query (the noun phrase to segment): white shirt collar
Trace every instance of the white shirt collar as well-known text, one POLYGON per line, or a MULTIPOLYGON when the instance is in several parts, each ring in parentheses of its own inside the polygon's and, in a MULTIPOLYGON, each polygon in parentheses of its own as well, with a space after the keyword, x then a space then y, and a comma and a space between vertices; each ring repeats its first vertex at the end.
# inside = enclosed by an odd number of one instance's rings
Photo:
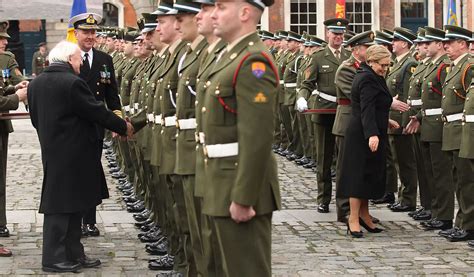
POLYGON ((84 58, 85 53, 89 54, 88 55, 88 58, 90 67, 92 67, 93 55, 93 48, 92 48, 87 52, 81 50, 81 56, 83 60, 84 58))

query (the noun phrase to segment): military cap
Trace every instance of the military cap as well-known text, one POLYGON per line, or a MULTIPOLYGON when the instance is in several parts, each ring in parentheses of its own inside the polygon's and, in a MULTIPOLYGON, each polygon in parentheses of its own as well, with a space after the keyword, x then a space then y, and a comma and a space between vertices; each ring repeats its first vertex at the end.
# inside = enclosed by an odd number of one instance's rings
POLYGON ((69 20, 69 24, 71 25, 76 29, 91 30, 91 29, 95 30, 99 29, 98 25, 102 20, 102 16, 99 15, 95 13, 83 13, 73 17, 69 20))
POLYGON ((124 40, 130 42, 132 42, 136 40, 136 39, 139 35, 139 33, 137 31, 133 30, 134 31, 129 31, 124 34, 124 40))
POLYGON ((286 31, 282 31, 284 30, 280 31, 279 30, 278 35, 279 39, 289 40, 288 39, 288 32, 286 31))
POLYGON ((346 30, 345 34, 344 32, 343 44, 346 45, 347 45, 347 43, 352 37, 356 35, 356 33, 349 30, 346 30))
POLYGON ((173 6, 175 8, 174 9, 178 10, 178 13, 181 14, 187 13, 196 14, 200 12, 200 4, 195 2, 191 0, 176 0, 176 1, 173 6))
POLYGON ((38 47, 46 46, 46 42, 40 42, 38 45, 38 47))
POLYGON ((324 46, 328 43, 322 39, 319 38, 315 36, 311 36, 310 41, 311 39, 311 45, 312 47, 317 46, 323 47, 324 46))
POLYGON ((469 30, 458 26, 450 25, 446 25, 444 26, 445 32, 445 41, 454 40, 459 39, 467 41, 471 41, 473 33, 469 30))
POLYGON ((413 34, 411 30, 401 27, 395 27, 394 30, 393 40, 402 40, 407 42, 411 44, 413 44, 413 40, 414 40, 418 37, 414 34, 413 34))
POLYGON ((302 36, 301 35, 297 33, 292 31, 288 31, 287 34, 288 32, 288 40, 291 40, 299 42, 303 42, 302 36))
POLYGON ((202 4, 211 5, 215 5, 215 1, 213 0, 192 0, 192 2, 194 2, 202 4))
POLYGON ((427 42, 426 37, 425 39, 425 34, 426 30, 423 28, 419 27, 418 30, 417 34, 417 38, 412 42, 416 42, 415 43, 427 42))
POLYGON ((262 40, 271 39, 269 40, 274 40, 274 34, 268 31, 262 30, 260 30, 259 34, 262 40))
POLYGON ((9 22, 7 21, 0 21, 0 38, 10 38, 10 37, 7 32, 7 30, 9 26, 9 22))
POLYGON ((173 7, 174 5, 173 0, 161 0, 159 5, 157 9, 153 14, 158 16, 175 15, 178 13, 178 10, 173 7))
POLYGON ((425 32, 425 40, 429 42, 432 41, 443 41, 445 38, 445 31, 437 28, 434 28, 426 26, 425 28, 424 26, 425 32))
POLYGON ((331 18, 333 19, 328 19, 323 22, 327 29, 332 32, 335 33, 344 33, 346 29, 347 25, 349 25, 349 21, 347 19, 343 18, 331 18))
POLYGON ((110 31, 106 33, 106 37, 113 38, 115 38, 113 39, 117 38, 117 33, 114 31, 110 31))
POLYGON ((274 0, 245 0, 249 3, 253 5, 263 11, 266 8, 264 7, 268 7, 274 4, 274 0))
POLYGON ((372 31, 367 31, 362 33, 354 36, 349 40, 348 39, 347 45, 349 45, 353 47, 359 45, 374 45, 374 37, 375 39, 374 32, 372 31))
POLYGON ((142 16, 144 20, 144 28, 142 29, 142 33, 146 33, 149 32, 154 31, 157 26, 157 20, 156 22, 157 16, 156 14, 144 13, 142 13, 142 16))
POLYGON ((391 30, 383 28, 382 31, 382 32, 386 34, 393 39, 394 32, 391 30))
POLYGON ((382 31, 375 31, 375 38, 374 40, 376 44, 392 44, 392 36, 389 34, 382 31))

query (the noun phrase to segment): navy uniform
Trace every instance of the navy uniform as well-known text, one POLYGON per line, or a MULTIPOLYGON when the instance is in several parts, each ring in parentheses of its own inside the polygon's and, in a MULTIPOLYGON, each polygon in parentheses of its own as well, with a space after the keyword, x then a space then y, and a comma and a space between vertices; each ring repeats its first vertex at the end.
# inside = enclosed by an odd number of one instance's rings
MULTIPOLYGON (((337 104, 336 88, 334 82, 337 69, 342 62, 350 57, 350 53, 341 46, 339 49, 333 49, 329 45, 323 50, 313 54, 310 67, 306 71, 306 75, 300 91, 304 94, 312 94, 316 95, 313 107, 309 107, 315 112, 312 116, 312 120, 315 125, 317 152, 318 212, 325 213, 329 212, 329 204, 331 200, 332 188, 331 166, 333 161, 335 142, 335 138, 331 131, 334 123, 337 104)), ((329 31, 338 34, 343 34, 349 22, 345 19, 329 19, 324 22, 329 31)))

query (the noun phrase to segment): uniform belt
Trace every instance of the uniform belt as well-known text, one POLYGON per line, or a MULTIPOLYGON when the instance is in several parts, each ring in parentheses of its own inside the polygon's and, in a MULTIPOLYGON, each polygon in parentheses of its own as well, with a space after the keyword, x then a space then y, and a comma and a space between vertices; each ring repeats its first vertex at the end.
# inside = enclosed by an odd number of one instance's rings
POLYGON ((423 104, 422 99, 418 99, 414 100, 408 100, 407 103, 408 104, 411 106, 421 106, 423 104))
POLYGON ((130 110, 130 114, 133 114, 131 115, 135 114, 135 109, 132 107, 130 110))
POLYGON ((284 80, 281 80, 279 81, 280 85, 284 85, 284 83, 285 85, 284 80))
POLYGON ((284 83, 285 88, 296 88, 297 84, 298 83, 284 83))
POLYGON ((199 132, 197 136, 197 142, 202 143, 200 144, 205 144, 205 134, 203 132, 199 132))
POLYGON ((463 122, 472 123, 474 123, 474 115, 464 115, 463 118, 463 122))
POLYGON ((177 127, 181 130, 185 130, 196 129, 196 120, 195 118, 192 118, 188 119, 177 119, 178 125, 177 127))
MULTIPOLYGON (((167 127, 176 126, 176 116, 169 116, 164 118, 164 126, 167 127)), ((163 125, 163 122, 162 123, 163 125)))
POLYGON ((126 112, 130 112, 130 105, 126 105, 125 107, 124 105, 124 109, 126 112))
POLYGON ((137 110, 139 109, 139 103, 134 103, 134 109, 137 110))
POLYGON ((317 91, 319 90, 314 90, 312 93, 312 95, 317 95, 322 98, 328 101, 332 102, 337 103, 337 97, 336 97, 332 95, 327 94, 323 92, 317 91))
POLYGON ((147 115, 147 119, 148 123, 153 123, 155 119, 154 114, 152 113, 148 114, 147 115))
POLYGON ((342 99, 337 99, 337 103, 338 105, 347 106, 351 105, 351 101, 350 99, 340 98, 342 99))
POLYGON ((162 123, 162 116, 160 113, 159 115, 155 115, 155 119, 154 120, 155 124, 161 125, 162 123))
POLYGON ((212 158, 220 158, 236 156, 238 155, 238 144, 237 142, 235 143, 220 144, 210 145, 205 145, 204 148, 204 153, 207 157, 212 158))
POLYGON ((463 119, 463 113, 456 113, 458 114, 453 114, 445 116, 443 116, 443 121, 450 123, 449 122, 459 121, 463 119))
POLYGON ((440 115, 442 114, 442 109, 440 108, 436 108, 432 109, 426 109, 423 111, 423 115, 425 116, 429 116, 440 115))

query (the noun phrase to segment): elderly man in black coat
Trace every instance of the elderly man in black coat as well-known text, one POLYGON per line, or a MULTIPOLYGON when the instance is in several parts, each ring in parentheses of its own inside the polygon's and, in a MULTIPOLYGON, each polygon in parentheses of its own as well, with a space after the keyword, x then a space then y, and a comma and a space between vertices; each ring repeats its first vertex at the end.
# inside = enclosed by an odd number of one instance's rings
POLYGON ((80 240, 81 236, 81 213, 101 203, 103 194, 102 190, 105 180, 98 150, 101 146, 100 134, 96 126, 99 125, 124 136, 134 133, 131 125, 107 109, 101 102, 97 101, 84 80, 78 77, 82 60, 78 45, 63 41, 59 43, 50 53, 49 58, 51 66, 31 82, 28 88, 28 99, 32 124, 37 130, 41 146, 44 175, 40 207, 40 213, 44 213, 42 270, 50 272, 76 272, 83 267, 94 267, 100 265, 100 261, 87 258, 80 240))

